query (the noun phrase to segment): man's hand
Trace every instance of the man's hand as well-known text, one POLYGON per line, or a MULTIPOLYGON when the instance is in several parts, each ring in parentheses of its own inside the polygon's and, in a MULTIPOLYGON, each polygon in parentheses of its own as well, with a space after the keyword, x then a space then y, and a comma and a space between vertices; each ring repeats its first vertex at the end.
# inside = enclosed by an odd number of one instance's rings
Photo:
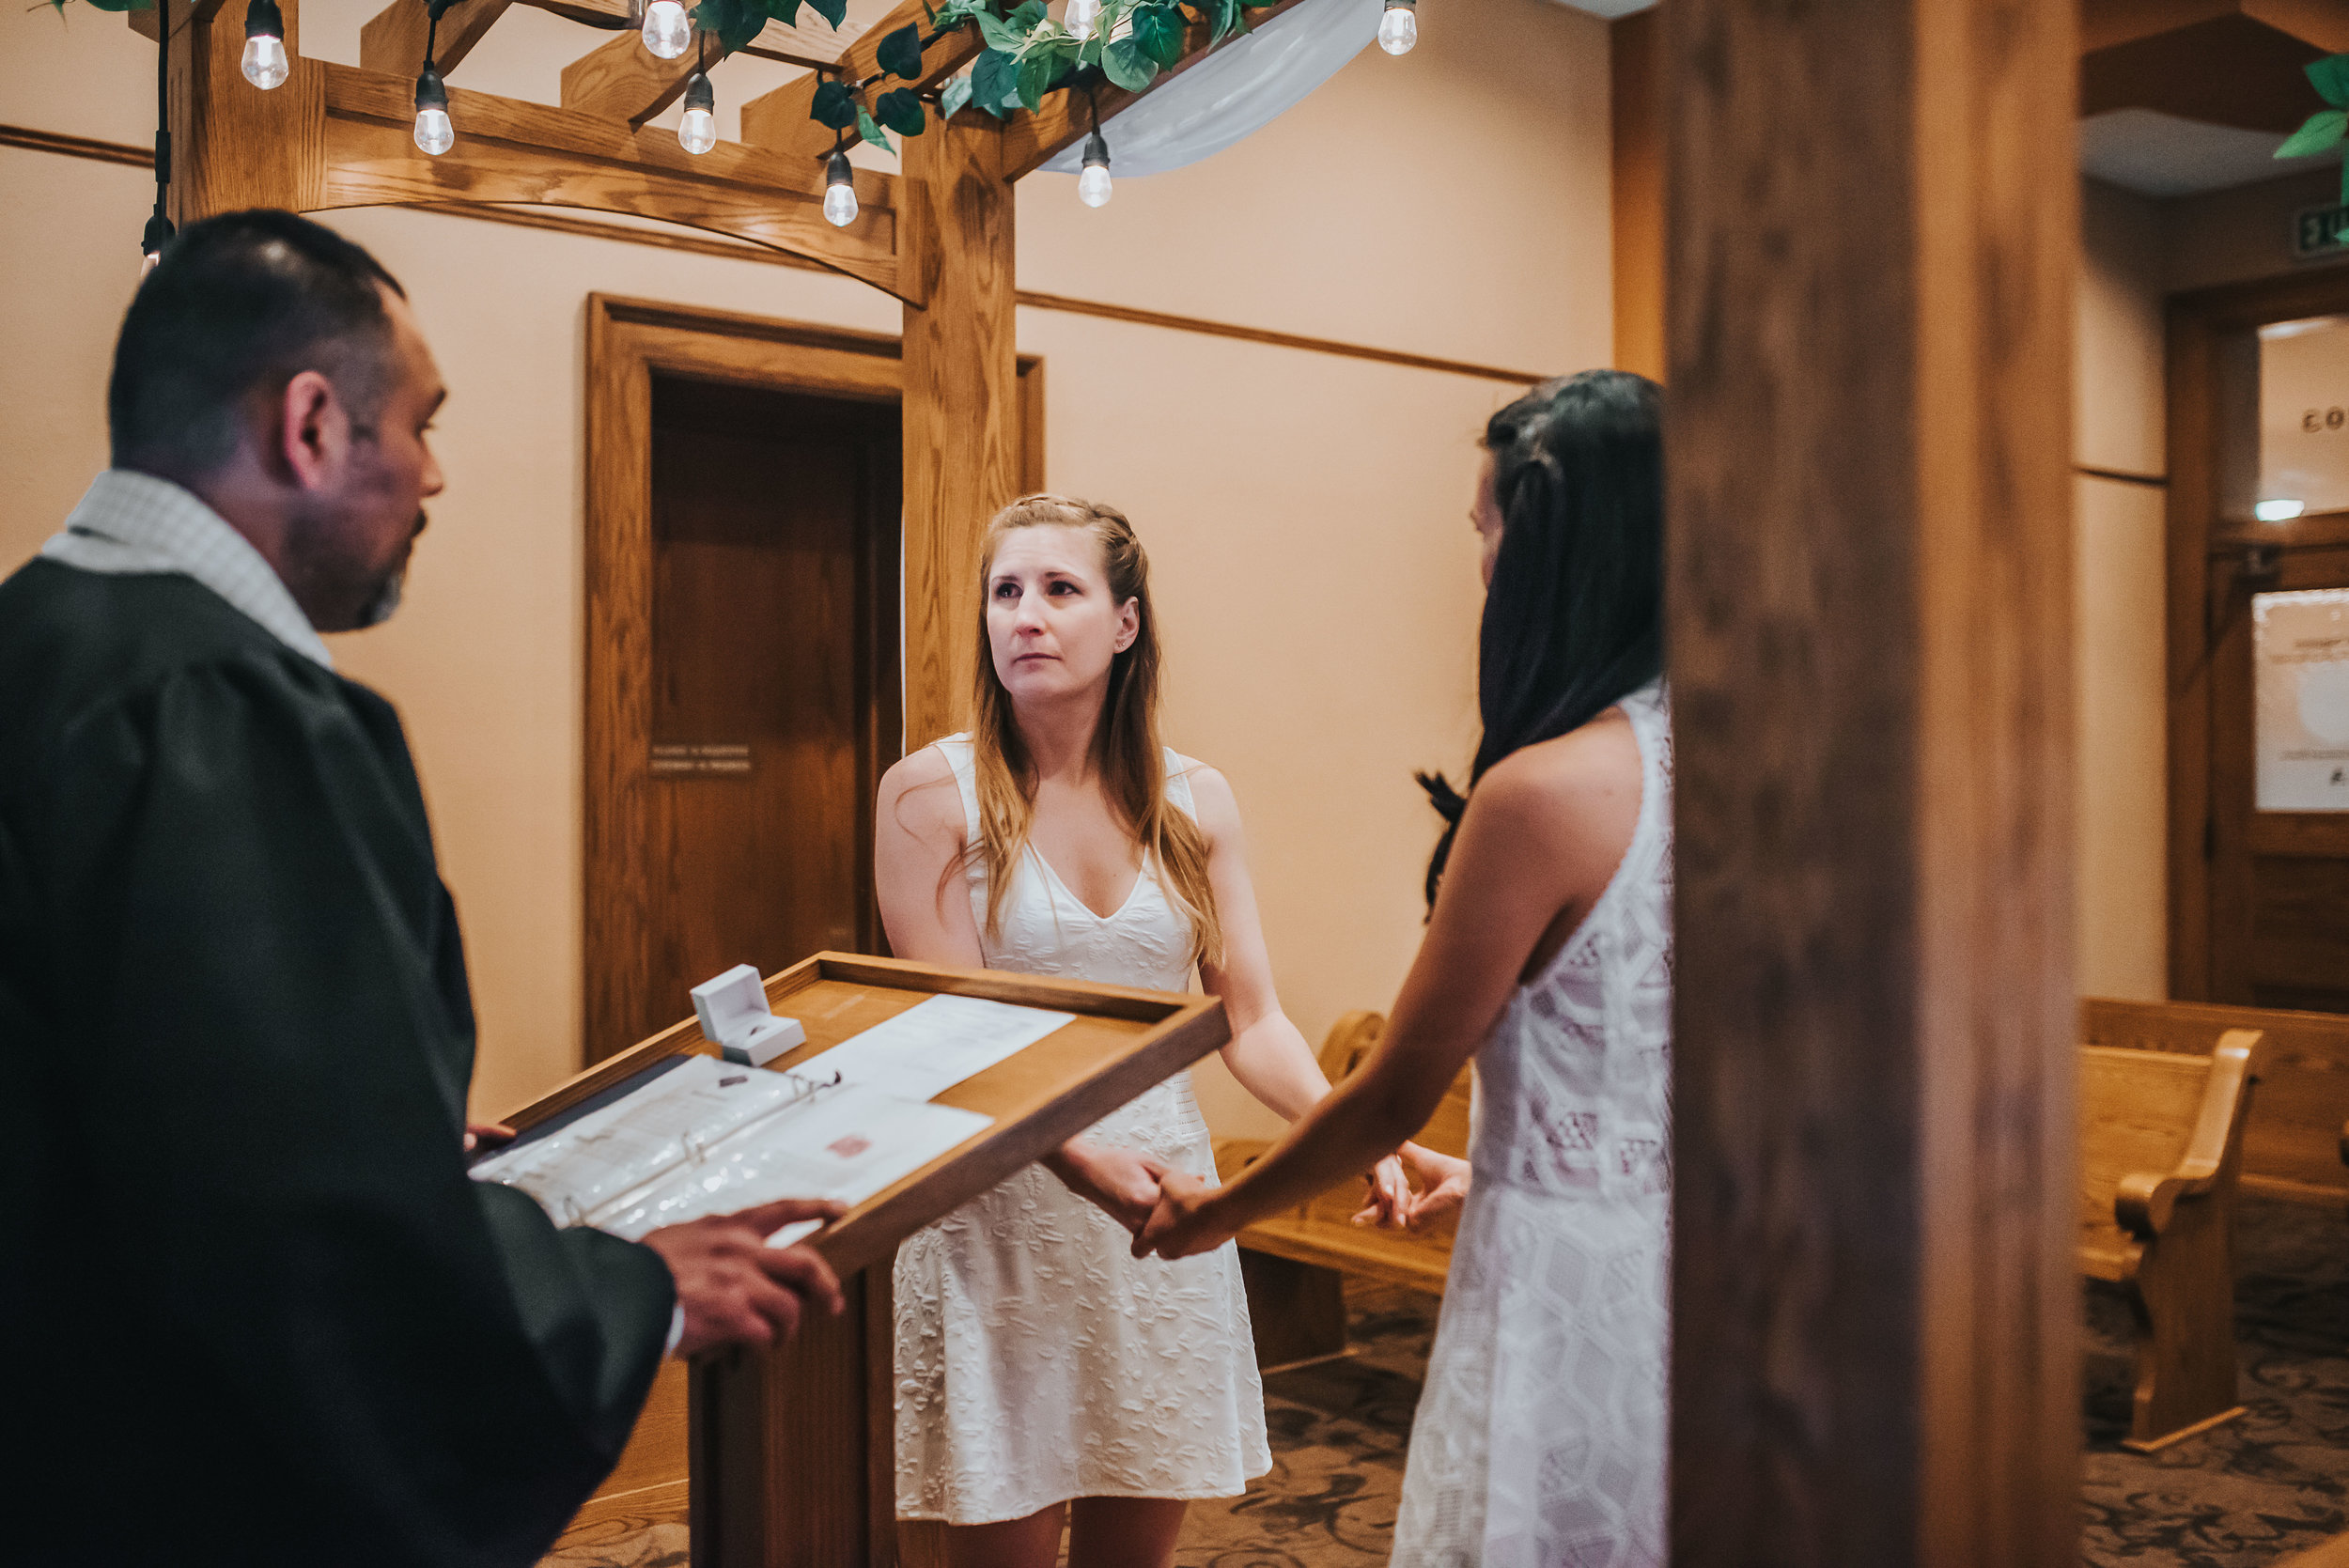
POLYGON ((805 1246, 768 1249, 765 1238, 789 1223, 811 1219, 835 1219, 847 1210, 837 1203, 791 1199, 659 1229, 643 1238, 669 1265, 685 1325, 675 1353, 687 1358, 724 1344, 765 1346, 786 1342, 797 1330, 805 1303, 819 1304, 832 1316, 843 1311, 844 1298, 838 1280, 822 1256, 805 1246))
POLYGON ((519 1135, 514 1127, 501 1123, 480 1124, 468 1122, 463 1137, 462 1149, 469 1154, 479 1148, 495 1148, 513 1141, 519 1135))
POLYGON ((1170 1168, 1161 1160, 1141 1151, 1072 1140, 1041 1162, 1072 1191, 1099 1206, 1130 1232, 1139 1232, 1159 1202, 1160 1181, 1170 1168))
POLYGON ((1133 1256, 1143 1259, 1154 1253, 1171 1260, 1208 1251, 1231 1238, 1235 1232, 1216 1219, 1208 1206, 1220 1189, 1204 1181, 1181 1172, 1169 1172, 1163 1177, 1159 1203, 1132 1244, 1133 1256))

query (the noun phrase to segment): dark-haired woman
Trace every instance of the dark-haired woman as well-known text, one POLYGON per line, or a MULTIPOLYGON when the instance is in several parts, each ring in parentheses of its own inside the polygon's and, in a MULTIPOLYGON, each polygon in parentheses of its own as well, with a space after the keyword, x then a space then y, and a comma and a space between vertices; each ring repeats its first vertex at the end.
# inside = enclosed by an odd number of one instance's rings
MULTIPOLYGON (((1233 1035, 1222 1056, 1245 1088, 1291 1119, 1329 1093, 1329 1084, 1274 993, 1232 789, 1217 772, 1160 746, 1157 717, 1159 649, 1144 552, 1126 519, 1109 506, 1042 494, 1014 503, 993 520, 983 543, 972 728, 901 761, 882 782, 877 821, 877 893, 894 952, 914 959, 1181 991, 1195 966, 1206 989, 1223 998, 1233 1035)), ((1156 1203, 1162 1172, 1213 1180, 1212 1148, 1186 1075, 1176 1075, 1064 1147, 1044 1172, 1032 1167, 904 1244, 895 1269, 897 1515, 945 1522, 948 1562, 990 1568, 1053 1568, 1066 1522, 1071 1568, 1160 1568, 1170 1562, 1188 1498, 1237 1495, 1270 1465, 1249 1320, 1234 1248, 1175 1263, 1138 1262, 1128 1244, 1156 1203)), ((1388 1161, 1377 1177, 1388 1214, 1408 1196, 1400 1170, 1388 1161)))
MULTIPOLYGON (((1451 821, 1430 871, 1430 928, 1375 1055, 1243 1177, 1221 1192, 1172 1174, 1136 1248, 1182 1258, 1301 1198, 1417 1130, 1471 1055, 1479 1070, 1472 1170, 1424 1390, 1412 1432, 1393 1559, 1396 1564, 1632 1568, 1664 1561, 1670 1169, 1671 746, 1660 656, 1661 464, 1657 388, 1639 377, 1606 370, 1543 385, 1493 417, 1474 518, 1487 549, 1479 686, 1484 733, 1466 800, 1431 783, 1451 821)), ((1435 1207, 1460 1187, 1455 1173, 1420 1206, 1435 1207)))

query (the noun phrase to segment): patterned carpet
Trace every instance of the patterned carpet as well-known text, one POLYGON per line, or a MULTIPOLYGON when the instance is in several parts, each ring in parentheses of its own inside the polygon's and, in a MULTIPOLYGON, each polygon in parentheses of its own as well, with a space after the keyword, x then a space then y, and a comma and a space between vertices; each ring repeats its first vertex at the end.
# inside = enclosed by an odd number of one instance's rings
MULTIPOLYGON (((2121 1449, 2127 1420, 2129 1364, 2126 1313, 2118 1296, 2093 1286, 2088 1303, 2082 1559, 2085 1568, 2260 1568, 2349 1529, 2349 1219, 2342 1212, 2246 1200, 2240 1239, 2238 1336, 2246 1418, 2151 1457, 2121 1449)), ((1411 1419, 1436 1316, 1435 1297, 1379 1288, 1350 1296, 1354 1356, 1274 1375, 1266 1384, 1275 1468, 1239 1499, 1193 1506, 1177 1560, 1180 1568, 1377 1568, 1386 1563, 1411 1419)), ((571 1538, 541 1568, 685 1568, 687 1540, 680 1524, 571 1538)))

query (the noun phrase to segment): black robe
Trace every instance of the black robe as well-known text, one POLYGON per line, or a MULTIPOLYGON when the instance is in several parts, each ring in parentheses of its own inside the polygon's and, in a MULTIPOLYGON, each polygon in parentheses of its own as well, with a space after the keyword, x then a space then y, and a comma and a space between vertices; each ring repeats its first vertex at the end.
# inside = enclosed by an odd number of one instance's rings
POLYGON ((0 584, 0 1470, 13 1501, 0 1529, 0 1560, 26 1566, 528 1564, 614 1464, 659 1364, 674 1299, 667 1269, 651 1250, 590 1230, 558 1231, 521 1192, 468 1180, 459 1151, 474 1029, 454 908, 438 876, 422 798, 396 714, 386 701, 294 652, 206 588, 180 575, 101 575, 37 560, 0 584))

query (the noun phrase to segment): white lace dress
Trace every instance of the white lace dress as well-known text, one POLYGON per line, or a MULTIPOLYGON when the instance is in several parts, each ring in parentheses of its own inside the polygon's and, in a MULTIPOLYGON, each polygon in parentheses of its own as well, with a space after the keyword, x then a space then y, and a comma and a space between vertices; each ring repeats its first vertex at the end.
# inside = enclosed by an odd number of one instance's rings
MULTIPOLYGON (((1129 1234, 1040 1167, 1028 1168, 902 1245, 894 1269, 897 1515, 967 1525, 1023 1517, 1058 1501, 1081 1497, 1215 1498, 1237 1495, 1270 1467, 1262 1394, 1235 1246, 1177 1262, 1132 1259, 1129 1234)), ((1003 902, 998 937, 986 936, 986 870, 973 863, 967 881, 987 967, 1170 991, 1185 990, 1190 974, 1191 924, 1169 904, 1153 866, 1146 863, 1124 907, 1105 920, 1084 907, 1031 846, 1003 902)), ((1156 1154, 1174 1168, 1214 1180, 1210 1138, 1184 1072, 1097 1124, 1087 1138, 1156 1154)), ((938 743, 953 768, 972 840, 979 832, 971 742, 959 735, 938 743)), ((1168 800, 1190 814, 1189 760, 1167 752, 1168 800)))
POLYGON ((1518 991, 1478 1055, 1471 1191, 1461 1218, 1427 1377, 1412 1430, 1392 1561, 1401 1568, 1641 1568, 1665 1562, 1672 1000, 1672 764, 1667 701, 1654 685, 1623 701, 1642 759, 1642 798, 1632 845, 1591 913, 1545 971, 1518 991))

